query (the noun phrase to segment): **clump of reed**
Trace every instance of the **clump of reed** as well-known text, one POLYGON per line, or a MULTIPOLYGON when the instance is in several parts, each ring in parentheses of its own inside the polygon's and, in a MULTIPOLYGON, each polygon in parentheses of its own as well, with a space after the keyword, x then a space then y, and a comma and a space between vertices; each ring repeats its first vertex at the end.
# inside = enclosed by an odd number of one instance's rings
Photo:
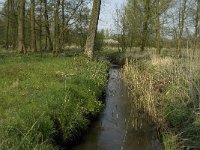
MULTIPOLYGON (((148 113, 156 123, 166 131, 173 131, 174 135, 172 137, 177 139, 171 141, 171 145, 176 143, 177 145, 171 147, 176 147, 178 146, 182 148, 186 147, 189 148, 194 148, 200 147, 200 117, 199 113, 200 103, 200 59, 195 54, 195 57, 190 54, 188 54, 181 58, 177 58, 168 56, 159 57, 154 55, 149 55, 150 59, 145 59, 135 60, 134 57, 127 61, 124 67, 124 77, 129 88, 129 92, 133 98, 133 102, 139 110, 148 113)), ((171 138, 170 134, 164 138, 166 146, 170 147, 170 142, 169 137, 171 138)))

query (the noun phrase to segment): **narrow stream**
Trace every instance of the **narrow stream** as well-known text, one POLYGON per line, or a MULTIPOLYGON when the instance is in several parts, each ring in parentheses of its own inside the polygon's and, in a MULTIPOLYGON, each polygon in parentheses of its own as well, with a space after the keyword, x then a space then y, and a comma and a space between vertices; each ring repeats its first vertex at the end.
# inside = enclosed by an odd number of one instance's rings
POLYGON ((162 145, 157 138, 157 134, 156 130, 154 126, 145 115, 141 113, 137 113, 131 104, 131 100, 128 96, 127 90, 121 78, 121 73, 119 68, 114 67, 109 70, 109 80, 106 92, 106 104, 105 108, 100 117, 98 121, 94 122, 91 128, 79 144, 73 147, 72 150, 163 150, 162 145))

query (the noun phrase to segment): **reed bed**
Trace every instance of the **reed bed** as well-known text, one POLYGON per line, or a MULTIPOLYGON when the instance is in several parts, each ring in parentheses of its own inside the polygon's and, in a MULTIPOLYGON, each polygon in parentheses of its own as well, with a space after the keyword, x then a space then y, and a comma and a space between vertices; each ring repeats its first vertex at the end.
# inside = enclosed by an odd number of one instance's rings
POLYGON ((138 59, 133 57, 126 61, 126 65, 124 67, 123 72, 125 80, 128 86, 130 95, 133 97, 133 102, 137 107, 139 111, 143 111, 147 113, 151 116, 153 120, 157 125, 163 129, 163 138, 166 149, 182 149, 186 148, 191 149, 198 149, 200 146, 200 104, 200 62, 199 55, 192 55, 187 52, 182 58, 171 57, 173 56, 165 56, 159 57, 152 54, 148 54, 149 59, 138 59))

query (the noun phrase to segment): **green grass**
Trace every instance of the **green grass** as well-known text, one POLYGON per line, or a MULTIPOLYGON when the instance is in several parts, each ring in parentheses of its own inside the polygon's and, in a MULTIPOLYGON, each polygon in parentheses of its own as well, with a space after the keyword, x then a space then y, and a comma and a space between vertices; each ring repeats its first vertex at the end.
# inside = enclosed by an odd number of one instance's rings
POLYGON ((106 63, 98 61, 90 61, 82 56, 66 57, 62 56, 56 57, 49 56, 45 53, 42 58, 40 55, 26 56, 13 56, 4 54, 0 54, 0 61, 0 119, 0 149, 56 149, 56 145, 65 141, 69 141, 80 135, 80 131, 86 129, 90 121, 88 118, 92 116, 96 116, 100 111, 103 105, 98 99, 101 95, 107 80, 107 72, 108 66, 106 63))
POLYGON ((96 50, 95 55, 99 60, 99 58, 103 60, 107 60, 112 63, 114 64, 123 65, 125 61, 125 57, 126 57, 124 52, 119 52, 119 50, 115 48, 116 49, 103 48, 105 49, 100 50, 102 51, 97 51, 96 50))
POLYGON ((152 55, 148 55, 149 59, 140 59, 135 60, 133 56, 132 59, 125 67, 124 72, 124 76, 127 82, 135 104, 145 110, 153 119, 158 125, 164 128, 164 131, 168 131, 164 135, 164 142, 166 149, 174 149, 186 147, 189 149, 196 149, 200 147, 200 118, 199 113, 200 101, 199 96, 200 98, 200 69, 199 67, 200 59, 186 56, 181 58, 170 57, 168 53, 168 56, 158 57, 152 55))
POLYGON ((177 136, 174 135, 169 133, 163 133, 163 139, 164 145, 166 150, 177 150, 178 149, 177 144, 178 146, 177 141, 177 136))

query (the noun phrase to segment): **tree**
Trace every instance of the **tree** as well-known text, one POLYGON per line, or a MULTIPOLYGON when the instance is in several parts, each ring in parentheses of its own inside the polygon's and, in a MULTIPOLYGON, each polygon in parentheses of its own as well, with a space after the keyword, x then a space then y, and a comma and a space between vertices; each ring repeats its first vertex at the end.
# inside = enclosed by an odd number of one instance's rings
POLYGON ((126 51, 128 45, 128 41, 129 37, 127 37, 127 16, 126 11, 127 11, 125 7, 125 9, 123 8, 117 8, 116 10, 116 14, 115 23, 117 34, 117 40, 119 43, 118 48, 119 52, 122 51, 122 52, 126 51))
POLYGON ((6 43, 5 44, 7 50, 9 46, 9 36, 10 22, 10 9, 11 1, 9 0, 7 0, 7 9, 6 16, 7 14, 6 27, 6 43))
POLYGON ((180 6, 181 6, 179 10, 179 29, 178 38, 177 53, 180 57, 181 53, 182 39, 184 28, 185 22, 185 18, 186 8, 187 0, 183 0, 183 4, 182 1, 182 0, 180 2, 180 6))
POLYGON ((31 48, 32 52, 36 52, 37 51, 36 46, 36 42, 35 27, 35 0, 31 0, 31 48))
POLYGON ((196 7, 195 22, 195 33, 194 37, 195 35, 194 39, 195 37, 194 41, 195 39, 194 44, 194 52, 196 52, 197 47, 198 43, 198 39, 199 29, 199 20, 200 6, 200 0, 196 0, 196 7))
POLYGON ((144 51, 144 49, 147 44, 148 30, 149 23, 150 17, 150 12, 151 14, 150 10, 150 6, 151 0, 146 0, 144 6, 144 16, 143 29, 142 33, 141 46, 140 45, 141 51, 144 51))
POLYGON ((16 27, 16 23, 18 19, 17 15, 18 13, 17 6, 16 8, 18 1, 14 0, 9 0, 11 1, 10 14, 11 15, 10 18, 10 26, 11 30, 10 28, 11 32, 10 30, 11 41, 11 45, 14 50, 17 46, 18 33, 18 29, 16 27))
POLYGON ((128 0, 128 2, 126 8, 127 11, 125 11, 127 17, 127 21, 128 25, 127 24, 128 30, 127 28, 128 34, 128 39, 129 47, 132 47, 134 42, 135 46, 140 46, 141 51, 144 51, 145 47, 148 46, 152 37, 150 36, 153 31, 153 18, 155 18, 154 11, 155 8, 154 7, 155 0, 128 0))
POLYGON ((49 18, 47 4, 47 0, 42 1, 44 2, 44 11, 45 25, 46 35, 48 39, 49 46, 49 50, 53 50, 53 45, 51 35, 49 22, 49 18))
POLYGON ((62 34, 59 36, 61 36, 60 40, 62 41, 60 41, 62 46, 64 43, 64 35, 65 31, 64 33, 65 29, 65 0, 62 0, 61 4, 62 10, 62 17, 61 30, 63 32, 59 33, 62 34))
POLYGON ((156 0, 156 42, 157 54, 160 55, 161 51, 161 44, 160 29, 160 0, 156 0))
POLYGON ((45 48, 55 52, 55 48, 58 53, 59 49, 66 44, 75 44, 80 45, 84 47, 86 42, 88 25, 89 24, 90 12, 89 5, 90 1, 86 0, 75 0, 77 1, 69 0, 67 1, 63 0, 59 0, 59 5, 57 8, 58 0, 33 0, 25 1, 28 7, 23 6, 23 15, 20 7, 22 0, 5 0, 0 3, 0 16, 1 22, 0 26, 1 34, 5 36, 0 36, 0 44, 7 48, 12 46, 13 49, 17 47, 17 51, 20 51, 20 53, 25 53, 27 47, 31 46, 30 47, 31 50, 34 51, 38 50, 39 51, 45 48), (56 48, 55 44, 60 48, 56 48))
POLYGON ((91 18, 90 23, 87 39, 86 44, 85 50, 85 54, 91 59, 93 58, 94 44, 96 34, 97 30, 98 23, 100 11, 101 4, 101 0, 93 0, 93 5, 91 18))
POLYGON ((24 55, 27 51, 26 50, 25 43, 24 38, 25 40, 24 35, 24 26, 25 10, 25 0, 19 0, 18 9, 18 53, 24 53, 24 55))
POLYGON ((60 52, 60 21, 59 14, 60 0, 56 0, 54 15, 54 42, 53 47, 54 45, 53 50, 53 54, 56 55, 60 52))
POLYGON ((42 49, 42 0, 39 0, 39 51, 43 50, 42 49))

